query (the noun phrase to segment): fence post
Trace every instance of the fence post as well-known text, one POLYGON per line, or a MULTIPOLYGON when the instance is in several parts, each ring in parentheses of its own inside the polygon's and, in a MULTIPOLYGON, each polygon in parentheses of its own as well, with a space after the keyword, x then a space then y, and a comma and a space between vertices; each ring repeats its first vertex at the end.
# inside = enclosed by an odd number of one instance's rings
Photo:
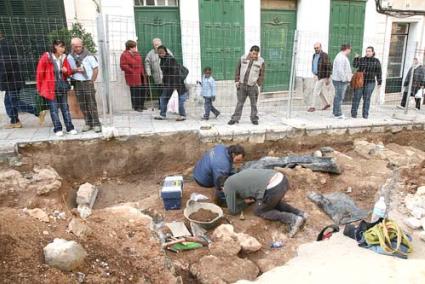
MULTIPOLYGON (((410 98, 412 91, 413 80, 414 76, 415 68, 416 66, 412 64, 411 68, 411 72, 409 80, 408 90, 407 95, 406 104, 404 112, 404 114, 407 114, 408 112, 410 98)), ((413 58, 415 58, 418 51, 418 42, 416 42, 415 50, 413 58)), ((403 91, 404 93, 404 90, 403 91)))
POLYGON ((109 55, 108 50, 106 44, 106 40, 105 29, 102 12, 98 13, 96 20, 97 26, 98 40, 100 60, 100 64, 102 72, 103 96, 102 102, 103 106, 103 118, 106 122, 106 113, 111 114, 110 102, 109 85, 109 55))
POLYGON ((295 30, 294 32, 293 49, 292 54, 291 69, 289 87, 289 94, 287 110, 287 119, 291 118, 292 106, 293 95, 295 82, 296 74, 296 65, 295 67, 297 53, 298 37, 298 30, 295 30))

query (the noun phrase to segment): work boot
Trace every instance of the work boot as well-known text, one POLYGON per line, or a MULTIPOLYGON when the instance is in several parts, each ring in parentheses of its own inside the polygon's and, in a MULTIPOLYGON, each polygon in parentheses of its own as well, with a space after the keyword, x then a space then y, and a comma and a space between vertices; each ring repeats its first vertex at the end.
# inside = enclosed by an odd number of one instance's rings
POLYGON ((5 126, 5 130, 6 129, 22 128, 23 127, 20 121, 19 121, 15 123, 11 123, 5 126))
POLYGON ((290 231, 289 230, 288 236, 291 238, 293 238, 300 229, 304 223, 305 221, 305 219, 303 217, 299 216, 297 216, 293 224, 291 224, 290 231))
POLYGON ((46 115, 47 114, 47 110, 43 110, 42 112, 41 110, 38 117, 39 121, 39 125, 42 126, 44 124, 46 115))

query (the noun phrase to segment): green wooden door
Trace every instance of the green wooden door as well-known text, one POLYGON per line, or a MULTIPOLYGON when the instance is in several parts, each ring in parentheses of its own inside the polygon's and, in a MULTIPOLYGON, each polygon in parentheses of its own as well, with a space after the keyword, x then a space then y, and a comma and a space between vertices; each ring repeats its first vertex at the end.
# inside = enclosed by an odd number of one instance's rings
POLYGON ((200 0, 199 6, 200 12, 201 59, 202 69, 209 65, 213 70, 213 75, 216 80, 230 80, 234 78, 234 73, 238 58, 242 56, 244 52, 244 9, 243 0, 200 0))
POLYGON ((261 15, 261 27, 262 31, 261 36, 261 56, 265 59, 266 67, 265 81, 263 90, 267 92, 276 91, 288 90, 290 77, 292 57, 294 36, 296 25, 296 11, 270 10, 262 10, 261 15))
POLYGON ((172 51, 175 58, 180 62, 182 62, 181 35, 179 12, 178 7, 136 7, 135 10, 136 33, 138 38, 138 48, 144 58, 148 52, 152 49, 152 38, 160 38, 163 44, 172 51))
POLYGON ((362 55, 362 50, 364 30, 365 10, 366 0, 332 0, 331 5, 330 33, 329 40, 329 53, 332 59, 339 52, 341 44, 348 43, 352 45, 352 57, 357 53, 362 55))

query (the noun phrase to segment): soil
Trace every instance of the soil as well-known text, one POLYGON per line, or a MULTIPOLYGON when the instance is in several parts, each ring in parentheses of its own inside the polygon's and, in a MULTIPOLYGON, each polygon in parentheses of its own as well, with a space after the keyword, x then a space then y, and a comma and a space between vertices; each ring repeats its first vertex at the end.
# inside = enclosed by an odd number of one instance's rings
POLYGON ((205 222, 209 222, 213 220, 219 216, 220 215, 216 213, 206 209, 199 209, 199 210, 193 213, 189 216, 189 218, 196 221, 205 222))
MULTIPOLYGON (((182 199, 183 209, 166 211, 158 193, 164 176, 184 173, 210 145, 201 143, 191 134, 165 138, 157 136, 126 141, 68 142, 49 143, 29 146, 20 149, 24 165, 16 169, 23 172, 28 171, 36 164, 49 164, 64 178, 62 188, 58 192, 45 196, 21 196, 17 193, 12 197, 0 203, 0 279, 7 283, 29 283, 76 282, 77 272, 83 272, 87 283, 174 283, 179 275, 185 283, 200 283, 190 273, 191 266, 210 253, 207 247, 177 254, 161 250, 159 241, 148 227, 131 217, 111 213, 110 207, 129 202, 153 218, 154 222, 186 221, 183 215, 184 206, 192 193, 201 193, 213 200, 214 194, 212 189, 203 188, 193 182, 187 170, 182 199), (84 264, 78 271, 63 272, 44 264, 43 248, 55 238, 78 241, 89 252, 84 264), (85 182, 90 182, 96 185, 99 191, 93 210, 93 215, 87 219, 87 224, 94 233, 85 239, 81 239, 66 231, 72 216, 71 210, 75 207, 75 195, 79 185, 85 182), (68 217, 64 220, 59 219, 44 223, 24 214, 21 209, 25 207, 32 208, 42 208, 50 214, 55 210, 64 211, 68 217)), ((233 224, 236 233, 246 233, 256 238, 263 246, 258 252, 248 254, 240 253, 239 257, 247 258, 256 264, 262 273, 283 264, 296 255, 296 251, 300 244, 314 241, 322 228, 334 222, 306 197, 311 190, 322 193, 345 192, 354 200, 358 207, 369 210, 373 207, 379 189, 393 173, 386 160, 363 158, 353 151, 353 140, 362 137, 371 142, 397 143, 401 145, 409 145, 425 151, 425 133, 421 131, 405 131, 397 133, 343 135, 334 137, 326 135, 288 139, 277 142, 244 145, 248 154, 247 159, 255 159, 265 155, 282 155, 311 153, 323 146, 330 146, 339 151, 332 154, 344 172, 340 175, 316 173, 304 168, 284 169, 291 186, 285 197, 285 201, 309 214, 309 218, 301 231, 293 238, 287 239, 287 225, 262 219, 254 215, 250 207, 244 212, 245 220, 240 220, 239 216, 232 216, 224 209, 225 217, 221 222, 233 224), (285 244, 279 249, 271 249, 271 243, 275 241, 281 241, 285 244)), ((417 187, 425 185, 424 163, 401 168, 401 182, 406 193, 416 191, 417 187)), ((192 218, 213 217, 198 211, 200 215, 192 218)))

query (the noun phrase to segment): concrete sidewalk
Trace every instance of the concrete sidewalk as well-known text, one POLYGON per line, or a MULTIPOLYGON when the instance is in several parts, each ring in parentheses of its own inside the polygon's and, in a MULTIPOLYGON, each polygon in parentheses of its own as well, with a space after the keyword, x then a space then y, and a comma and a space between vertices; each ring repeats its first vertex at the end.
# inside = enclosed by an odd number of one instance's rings
MULTIPOLYGON (((156 134, 172 134, 186 131, 199 133, 201 140, 205 142, 218 142, 223 140, 228 141, 241 142, 245 141, 256 142, 273 141, 287 137, 306 135, 357 133, 362 132, 382 132, 390 130, 394 132, 404 129, 424 129, 425 121, 425 111, 410 110, 406 118, 401 111, 392 106, 376 106, 371 109, 369 119, 357 118, 358 119, 349 118, 342 120, 331 117, 331 111, 317 111, 313 113, 309 113, 304 110, 293 111, 290 119, 282 118, 282 113, 276 114, 272 112, 259 111, 260 123, 257 127, 251 123, 248 116, 249 109, 245 108, 243 117, 239 124, 231 126, 227 125, 230 115, 225 113, 217 119, 213 118, 206 122, 200 120, 198 115, 189 116, 185 122, 177 122, 172 114, 166 121, 158 121, 153 118, 157 113, 150 110, 140 113, 131 111, 114 115, 112 119, 104 121, 104 125, 116 127, 117 138, 124 139, 131 136, 140 136, 156 134)), ((38 126, 38 119, 31 115, 23 114, 19 116, 25 128, 19 129, 4 129, 4 125, 9 121, 4 113, 1 117, 0 140, 0 152, 7 153, 13 152, 17 144, 23 144, 49 141, 72 140, 86 140, 103 138, 102 133, 96 133, 92 131, 75 135, 66 134, 62 137, 56 137, 53 131, 50 117, 46 116, 46 124, 42 127, 38 126)), ((73 122, 78 131, 84 124, 84 120, 74 118, 73 122)), ((344 106, 343 110, 346 116, 349 117, 349 106, 344 106)))

